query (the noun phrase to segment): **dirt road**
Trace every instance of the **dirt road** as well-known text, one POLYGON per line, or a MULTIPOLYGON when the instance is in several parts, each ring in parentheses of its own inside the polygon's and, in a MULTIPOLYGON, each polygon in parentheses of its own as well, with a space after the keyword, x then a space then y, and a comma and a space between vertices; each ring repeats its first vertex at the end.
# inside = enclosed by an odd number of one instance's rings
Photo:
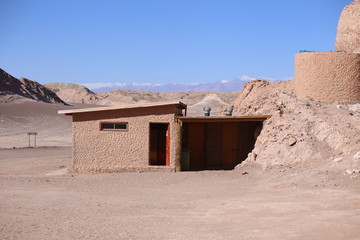
POLYGON ((360 188, 358 184, 343 185, 332 182, 321 183, 319 179, 307 179, 306 185, 292 179, 295 172, 274 170, 263 172, 256 168, 249 167, 241 170, 168 173, 128 173, 85 175, 76 175, 64 174, 71 160, 71 149, 66 147, 49 147, 43 148, 0 150, 0 239, 329 239, 360 239, 360 188))

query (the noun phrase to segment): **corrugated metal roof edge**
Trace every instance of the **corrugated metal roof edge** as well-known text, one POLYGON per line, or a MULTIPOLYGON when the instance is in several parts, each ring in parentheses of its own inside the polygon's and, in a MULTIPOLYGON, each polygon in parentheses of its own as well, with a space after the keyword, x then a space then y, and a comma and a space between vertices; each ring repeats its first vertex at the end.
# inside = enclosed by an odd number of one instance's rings
POLYGON ((180 101, 170 101, 168 102, 163 102, 144 104, 131 104, 124 106, 118 106, 104 107, 84 108, 80 109, 64 110, 59 110, 58 113, 59 114, 71 115, 75 113, 85 113, 90 112, 107 111, 118 110, 127 109, 140 108, 155 107, 173 105, 177 105, 184 109, 188 106, 180 101))

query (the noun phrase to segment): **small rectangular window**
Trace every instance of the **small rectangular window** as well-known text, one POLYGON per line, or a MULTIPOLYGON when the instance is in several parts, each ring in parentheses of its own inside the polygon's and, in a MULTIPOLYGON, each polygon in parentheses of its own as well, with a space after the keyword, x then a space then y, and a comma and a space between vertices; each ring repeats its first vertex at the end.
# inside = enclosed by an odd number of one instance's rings
POLYGON ((100 130, 105 131, 124 131, 128 130, 128 123, 101 123, 101 125, 100 130))

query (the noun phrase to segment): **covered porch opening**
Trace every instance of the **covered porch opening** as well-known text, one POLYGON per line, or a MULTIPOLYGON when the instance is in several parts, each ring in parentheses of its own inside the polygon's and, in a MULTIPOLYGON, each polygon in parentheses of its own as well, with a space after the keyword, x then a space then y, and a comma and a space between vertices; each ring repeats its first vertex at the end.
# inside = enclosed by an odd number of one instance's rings
POLYGON ((217 170, 230 170, 247 158, 248 154, 253 150, 256 140, 262 129, 262 123, 269 116, 257 116, 255 117, 203 117, 199 118, 183 117, 181 119, 182 124, 181 139, 181 156, 180 163, 182 171, 217 170))

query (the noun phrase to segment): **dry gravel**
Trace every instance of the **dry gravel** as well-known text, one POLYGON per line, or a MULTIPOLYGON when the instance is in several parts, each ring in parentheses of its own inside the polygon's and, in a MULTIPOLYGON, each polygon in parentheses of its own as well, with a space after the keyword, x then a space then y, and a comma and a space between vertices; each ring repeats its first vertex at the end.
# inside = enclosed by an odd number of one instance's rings
POLYGON ((355 239, 359 239, 360 229, 360 183, 347 175, 347 181, 341 181, 324 173, 316 174, 308 170, 302 170, 300 166, 271 168, 264 171, 252 164, 233 171, 213 171, 170 173, 129 173, 86 175, 68 175, 64 171, 71 161, 71 147, 44 147, 46 148, 0 149, 0 234, 2 239, 355 239))

